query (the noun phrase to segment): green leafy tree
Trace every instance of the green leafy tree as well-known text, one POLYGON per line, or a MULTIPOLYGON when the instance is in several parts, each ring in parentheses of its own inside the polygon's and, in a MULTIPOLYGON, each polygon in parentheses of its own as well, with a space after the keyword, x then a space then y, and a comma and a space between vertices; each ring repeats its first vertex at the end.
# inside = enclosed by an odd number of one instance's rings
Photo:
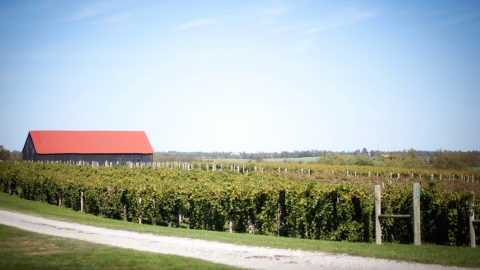
POLYGON ((438 150, 433 156, 433 167, 437 169, 450 169, 465 170, 472 167, 477 167, 480 163, 480 159, 476 155, 472 153, 466 152, 455 153, 446 151, 438 150))
POLYGON ((7 161, 7 160, 11 160, 11 152, 9 150, 5 149, 3 145, 0 145, 0 160, 7 161))
POLYGON ((193 154, 189 154, 187 158, 187 162, 192 162, 196 161, 196 159, 194 155, 193 154))

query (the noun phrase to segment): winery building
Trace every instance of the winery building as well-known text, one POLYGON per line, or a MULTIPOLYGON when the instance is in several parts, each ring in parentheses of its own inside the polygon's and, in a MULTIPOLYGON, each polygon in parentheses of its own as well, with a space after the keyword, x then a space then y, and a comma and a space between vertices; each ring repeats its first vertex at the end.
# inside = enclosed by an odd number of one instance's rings
POLYGON ((80 161, 84 161, 90 163, 94 161, 101 163, 105 161, 122 164, 129 161, 136 162, 151 163, 153 160, 153 149, 144 131, 30 131, 27 137, 23 150, 23 160, 40 161, 53 161, 78 163, 80 161))

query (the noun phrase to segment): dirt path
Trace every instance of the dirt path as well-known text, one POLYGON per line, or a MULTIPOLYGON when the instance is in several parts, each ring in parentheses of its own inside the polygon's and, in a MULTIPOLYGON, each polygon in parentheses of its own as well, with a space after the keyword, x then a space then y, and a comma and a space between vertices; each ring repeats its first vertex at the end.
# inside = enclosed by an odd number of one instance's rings
POLYGON ((334 254, 296 250, 246 246, 193 239, 163 236, 102 228, 72 223, 53 220, 17 213, 0 210, 0 223, 33 232, 81 240, 118 247, 166 254, 170 254, 201 259, 212 262, 253 269, 273 269, 277 270, 288 269, 400 269, 465 269, 468 268, 450 267, 403 262, 381 259, 358 257, 342 254, 334 254))

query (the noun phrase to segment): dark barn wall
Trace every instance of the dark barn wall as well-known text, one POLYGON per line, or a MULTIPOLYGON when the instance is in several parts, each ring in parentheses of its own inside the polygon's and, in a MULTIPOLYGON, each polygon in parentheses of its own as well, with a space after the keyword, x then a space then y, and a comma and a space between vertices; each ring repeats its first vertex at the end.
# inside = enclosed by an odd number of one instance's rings
POLYGON ((97 161, 100 165, 104 164, 106 160, 115 164, 117 161, 121 164, 128 161, 134 162, 153 163, 153 154, 35 154, 32 160, 35 161, 57 161, 66 162, 70 161, 74 162, 83 161, 90 163, 93 161, 97 161))
POLYGON ((31 138, 30 133, 27 138, 26 142, 22 151, 23 155, 23 160, 34 160, 35 152, 35 150, 33 142, 31 138))

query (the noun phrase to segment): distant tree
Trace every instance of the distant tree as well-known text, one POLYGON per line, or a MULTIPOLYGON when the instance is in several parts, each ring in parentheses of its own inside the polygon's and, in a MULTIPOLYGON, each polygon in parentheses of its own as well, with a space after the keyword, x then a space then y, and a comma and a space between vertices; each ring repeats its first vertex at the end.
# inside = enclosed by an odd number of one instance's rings
POLYGON ((363 156, 364 155, 368 155, 368 152, 366 148, 363 148, 362 151, 363 156))
POLYGON ((433 155, 433 167, 437 169, 453 169, 464 170, 469 168, 474 167, 480 166, 480 161, 479 157, 471 152, 450 152, 439 150, 433 155))
MULTIPOLYGON (((361 166, 374 166, 374 161, 368 157, 363 155, 358 155, 360 156, 355 156, 355 158, 354 165, 361 166)), ((368 156, 368 153, 367 154, 368 156)))
POLYGON ((193 154, 189 154, 187 157, 186 161, 188 162, 192 162, 196 161, 196 159, 194 155, 193 154))
POLYGON ((386 156, 389 160, 396 161, 401 159, 393 152, 387 152, 386 156))
POLYGON ((9 150, 5 149, 3 145, 0 145, 0 160, 6 161, 11 160, 11 152, 9 150))
POLYGON ((258 163, 265 161, 263 160, 263 156, 259 154, 260 155, 256 155, 255 157, 255 161, 258 163))
POLYGON ((11 152, 11 160, 20 161, 24 160, 23 159, 23 153, 19 151, 15 150, 14 150, 12 151, 11 152))

